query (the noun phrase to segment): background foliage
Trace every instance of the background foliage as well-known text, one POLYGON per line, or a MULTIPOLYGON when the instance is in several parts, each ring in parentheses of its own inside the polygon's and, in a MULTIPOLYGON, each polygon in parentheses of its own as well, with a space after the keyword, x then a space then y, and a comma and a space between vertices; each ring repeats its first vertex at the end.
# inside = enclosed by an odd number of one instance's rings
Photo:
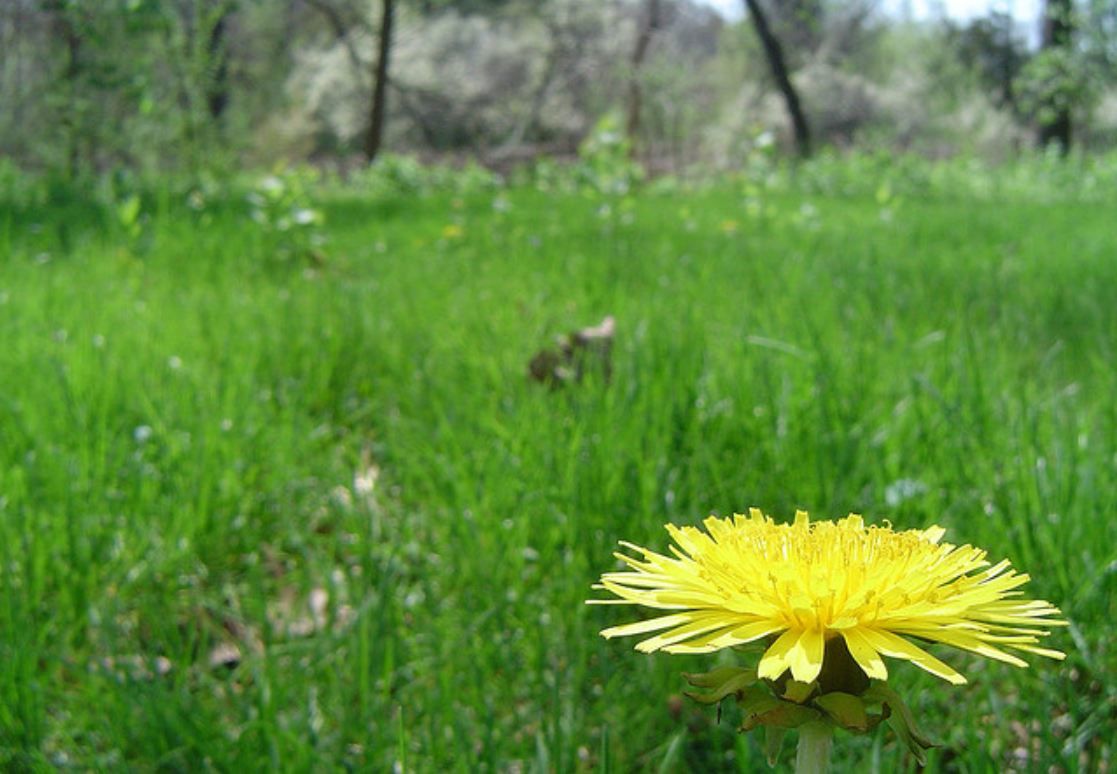
MULTIPOLYGON (((152 171, 305 160, 340 161, 358 155, 367 125, 379 29, 377 3, 352 0, 11 0, 0 11, 0 96, 6 108, 0 119, 0 151, 22 166, 79 175, 119 168, 152 171)), ((757 138, 770 133, 781 146, 789 144, 787 121, 748 19, 732 23, 688 0, 660 0, 651 28, 645 0, 509 0, 471 3, 399 1, 388 88, 387 148, 396 152, 479 157, 502 170, 542 153, 571 154, 604 113, 625 108, 635 78, 641 89, 642 116, 631 142, 642 161, 654 169, 738 168, 757 138), (641 29, 650 36, 646 55, 632 59, 641 29)), ((1001 159, 1031 145, 1031 126, 1061 104, 1074 113, 1076 140, 1085 149, 1111 145, 1117 123, 1113 93, 1117 7, 1108 0, 1086 0, 1073 7, 1073 46, 1036 53, 1036 29, 998 12, 966 22, 906 20, 867 0, 816 0, 766 5, 814 132, 826 145, 912 149, 938 156, 966 152, 1001 159)))

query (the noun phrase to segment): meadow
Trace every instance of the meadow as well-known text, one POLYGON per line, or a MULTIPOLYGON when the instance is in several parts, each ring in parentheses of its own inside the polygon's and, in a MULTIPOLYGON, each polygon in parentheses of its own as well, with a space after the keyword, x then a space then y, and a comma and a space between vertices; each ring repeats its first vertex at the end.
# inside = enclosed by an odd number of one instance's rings
MULTIPOLYGON (((1069 655, 1062 664, 1035 657, 1027 670, 939 650, 971 683, 957 688, 896 661, 893 682, 935 740, 928 771, 1108 771, 1117 735, 1117 403, 1117 187, 1083 162, 990 170, 866 159, 740 176, 697 187, 669 181, 632 184, 590 164, 501 186, 477 171, 432 182, 410 167, 352 184, 297 178, 99 196, 0 191, 0 763, 5 770, 766 771, 759 740, 734 733, 734 714, 683 701, 681 675, 750 656, 644 656, 597 633, 638 613, 583 604, 621 539, 665 550, 664 526, 759 507, 782 519, 802 507, 821 519, 857 512, 899 528, 947 527, 950 542, 978 544, 1034 576, 1027 593, 1059 604, 1071 623, 1048 641, 1069 655), (557 336, 609 316, 617 320, 611 371, 554 389, 528 379, 528 361, 557 336)), ((911 771, 914 760, 884 727, 867 737, 839 736, 835 771, 911 771)))

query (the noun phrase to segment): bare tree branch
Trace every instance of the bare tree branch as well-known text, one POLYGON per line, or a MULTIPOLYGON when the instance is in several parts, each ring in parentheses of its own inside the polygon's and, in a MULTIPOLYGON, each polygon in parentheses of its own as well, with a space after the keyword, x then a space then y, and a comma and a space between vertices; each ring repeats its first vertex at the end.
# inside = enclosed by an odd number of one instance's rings
POLYGON ((351 64, 359 73, 364 71, 366 64, 359 54, 350 35, 350 31, 355 25, 369 32, 368 26, 361 21, 348 20, 343 17, 336 7, 327 0, 305 0, 308 6, 318 11, 325 19, 333 31, 336 40, 342 44, 346 51, 351 64))

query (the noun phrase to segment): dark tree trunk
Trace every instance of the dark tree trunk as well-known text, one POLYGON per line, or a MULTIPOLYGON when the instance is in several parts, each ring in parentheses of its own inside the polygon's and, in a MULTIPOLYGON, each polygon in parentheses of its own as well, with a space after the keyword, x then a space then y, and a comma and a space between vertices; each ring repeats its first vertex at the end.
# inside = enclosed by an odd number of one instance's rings
POLYGON ((640 128, 643 98, 640 75, 652 39, 661 24, 660 0, 647 0, 644 18, 639 30, 631 61, 626 128, 626 134, 629 140, 631 153, 635 154, 637 137, 640 128))
MULTIPOLYGON (((1042 26, 1042 46, 1043 50, 1069 49, 1071 45, 1072 31, 1072 0, 1046 0, 1042 26)), ((1057 95, 1052 103, 1041 117, 1038 133, 1038 141, 1043 148, 1056 143, 1064 155, 1069 151, 1072 134, 1072 126, 1069 106, 1061 95, 1057 95)))
POLYGON ((372 162, 381 150, 386 114, 389 67, 394 21, 396 0, 383 0, 382 13, 378 39, 378 53, 374 68, 374 81, 369 123, 364 142, 364 153, 367 161, 372 162))
POLYGON ((808 157, 811 152, 811 141, 809 127, 802 109, 798 95, 790 79, 781 45, 772 32, 758 0, 744 0, 746 8, 763 47, 771 72, 784 99, 791 119, 797 151, 801 157, 808 157))
MULTIPOLYGON (((337 41, 343 45, 354 69, 358 73, 365 68, 363 62, 349 35, 350 26, 359 26, 345 19, 339 11, 326 0, 306 0, 307 4, 321 13, 331 28, 337 41)), ((294 26, 292 22, 290 31, 287 33, 288 49, 293 47, 289 42, 295 37, 294 26)), ((294 15, 289 13, 289 20, 293 22, 294 15)))
POLYGON ((227 8, 221 14, 212 28, 207 43, 207 52, 211 71, 206 90, 206 101, 209 114, 215 122, 220 122, 229 104, 229 82, 228 51, 226 41, 227 25, 230 12, 227 8))
POLYGON ((82 35, 62 0, 51 0, 43 6, 51 15, 52 33, 64 42, 66 52, 65 65, 62 76, 68 105, 60 123, 65 134, 66 148, 66 170, 71 178, 77 177, 81 163, 80 134, 78 127, 79 97, 81 90, 79 80, 82 74, 82 35))
POLYGON ((80 89, 78 82, 81 70, 81 37, 73 25, 67 22, 65 26, 65 36, 67 48, 67 64, 65 77, 69 86, 70 112, 65 121, 70 135, 68 154, 68 170, 71 178, 77 177, 80 164, 80 141, 75 114, 80 110, 78 103, 80 89))

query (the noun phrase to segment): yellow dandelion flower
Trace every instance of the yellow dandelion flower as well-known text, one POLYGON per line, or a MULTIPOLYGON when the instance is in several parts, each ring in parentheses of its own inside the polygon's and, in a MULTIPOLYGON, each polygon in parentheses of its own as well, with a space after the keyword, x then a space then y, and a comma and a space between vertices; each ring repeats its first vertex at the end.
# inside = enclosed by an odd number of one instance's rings
POLYGON ((940 643, 1019 666, 1027 664, 1009 650, 1062 659, 1065 654, 1036 645, 1046 626, 1065 624, 1058 609, 1046 601, 1024 599, 1018 589, 1030 579, 1011 568, 1007 560, 991 565, 982 549, 940 542, 946 531, 936 525, 925 530, 892 531, 891 527, 866 526, 860 516, 811 523, 806 512, 798 511, 793 524, 777 524, 755 508, 746 516, 705 519, 705 528, 666 526, 675 543, 668 557, 622 541, 638 557, 616 554, 632 571, 606 573, 594 588, 610 592, 619 599, 591 600, 599 604, 636 604, 673 612, 662 616, 601 631, 606 638, 659 632, 635 646, 642 652, 704 653, 768 638, 770 642, 756 669, 759 677, 775 680, 787 671, 794 680, 810 683, 820 675, 828 642, 840 637, 854 660, 868 678, 887 679, 884 657, 904 659, 956 685, 967 681, 958 672, 916 644, 911 639, 940 643))

